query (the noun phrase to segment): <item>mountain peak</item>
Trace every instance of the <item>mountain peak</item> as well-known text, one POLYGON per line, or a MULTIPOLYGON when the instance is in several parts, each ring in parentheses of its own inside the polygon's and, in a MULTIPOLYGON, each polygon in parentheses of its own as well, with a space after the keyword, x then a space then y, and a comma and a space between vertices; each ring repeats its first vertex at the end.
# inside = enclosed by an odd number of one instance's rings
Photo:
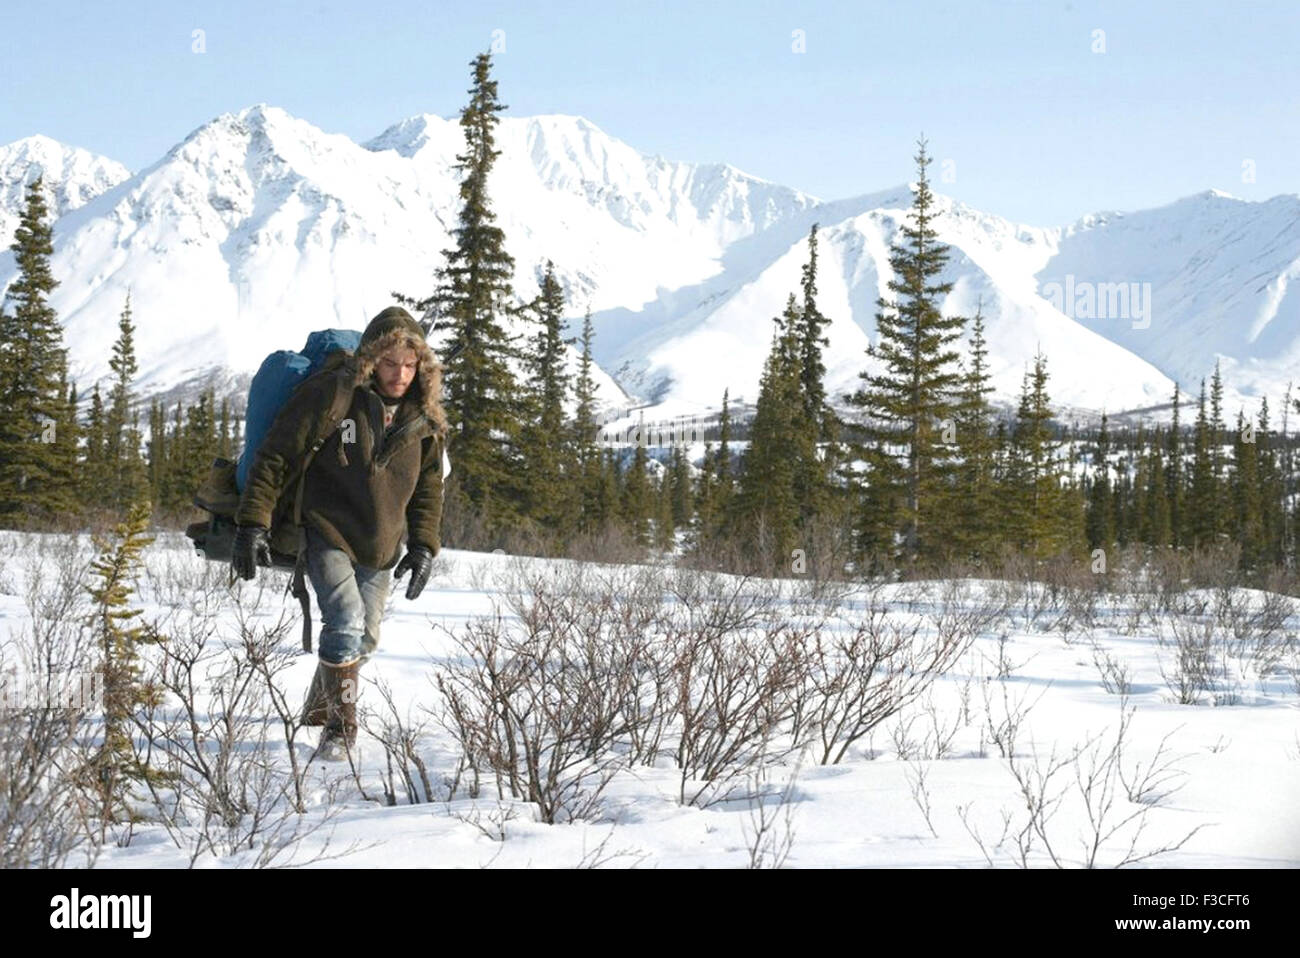
POLYGON ((77 149, 45 135, 37 133, 14 141, 0 148, 8 151, 30 153, 59 153, 77 149))
POLYGON ((42 134, 34 134, 0 147, 0 248, 8 247, 17 225, 17 212, 24 205, 27 186, 41 176, 56 219, 88 203, 91 199, 130 177, 130 171, 120 163, 82 148, 68 145, 42 134))
POLYGON ((455 121, 425 112, 408 117, 391 125, 374 137, 361 143, 363 148, 372 152, 382 152, 391 150, 406 158, 410 158, 420 151, 430 138, 430 133, 450 125, 455 121))

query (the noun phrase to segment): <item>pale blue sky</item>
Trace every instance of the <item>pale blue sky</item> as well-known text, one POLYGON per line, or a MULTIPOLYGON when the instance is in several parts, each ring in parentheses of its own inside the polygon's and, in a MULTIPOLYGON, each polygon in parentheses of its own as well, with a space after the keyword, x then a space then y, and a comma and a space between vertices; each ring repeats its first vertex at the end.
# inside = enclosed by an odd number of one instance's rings
POLYGON ((471 58, 504 32, 505 49, 494 60, 508 114, 578 113, 643 152, 694 162, 725 161, 761 177, 831 199, 887 188, 913 177, 914 138, 923 130, 937 160, 951 159, 955 180, 935 186, 979 208, 1034 225, 1062 225, 1091 210, 1148 208, 1213 186, 1253 200, 1300 190, 1300 4, 1293 2, 929 2, 801 3, 761 2, 509 3, 335 2, 6 2, 0 41, 0 143, 38 132, 110 156, 135 170, 152 162, 192 130, 219 114, 266 100, 329 131, 362 140, 419 111, 454 116, 464 103, 471 58), (205 30, 205 53, 191 52, 194 29, 205 30), (1094 30, 1104 30, 1105 53, 1094 53, 1094 30), (1243 182, 1243 162, 1252 160, 1255 182, 1243 182), (806 52, 793 52, 795 30, 802 30, 806 52))

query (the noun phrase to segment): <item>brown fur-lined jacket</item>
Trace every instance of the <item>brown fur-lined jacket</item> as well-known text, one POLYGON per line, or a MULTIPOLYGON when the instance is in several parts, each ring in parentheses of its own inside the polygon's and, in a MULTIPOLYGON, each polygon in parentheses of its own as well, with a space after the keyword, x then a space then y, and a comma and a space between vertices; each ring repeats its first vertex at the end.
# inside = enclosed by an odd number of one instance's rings
POLYGON ((440 401, 442 368, 425 342, 418 343, 419 368, 388 429, 383 429, 384 407, 371 376, 379 356, 401 341, 401 331, 392 331, 362 346, 355 355, 308 378, 289 396, 258 450, 236 514, 237 524, 272 527, 272 515, 290 478, 295 487, 285 499, 291 504, 301 466, 314 442, 325 437, 305 476, 301 522, 316 528, 327 542, 345 551, 355 563, 374 568, 391 568, 400 560, 404 535, 410 545, 421 544, 437 555, 443 496, 442 460, 448 425, 440 401))

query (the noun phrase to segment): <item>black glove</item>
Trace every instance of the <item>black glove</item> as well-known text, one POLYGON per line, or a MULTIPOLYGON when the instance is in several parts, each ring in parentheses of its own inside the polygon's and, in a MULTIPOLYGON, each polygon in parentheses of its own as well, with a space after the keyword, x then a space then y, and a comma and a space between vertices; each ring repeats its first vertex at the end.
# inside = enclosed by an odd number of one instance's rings
POLYGON ((257 565, 271 566, 271 559, 268 530, 260 526, 238 526, 233 543, 232 565, 239 576, 247 581, 255 578, 257 565))
POLYGON ((413 573, 406 592, 406 598, 411 601, 418 597, 427 583, 431 573, 434 557, 432 552, 423 545, 412 544, 405 555, 395 568, 394 578, 399 580, 408 569, 413 573))

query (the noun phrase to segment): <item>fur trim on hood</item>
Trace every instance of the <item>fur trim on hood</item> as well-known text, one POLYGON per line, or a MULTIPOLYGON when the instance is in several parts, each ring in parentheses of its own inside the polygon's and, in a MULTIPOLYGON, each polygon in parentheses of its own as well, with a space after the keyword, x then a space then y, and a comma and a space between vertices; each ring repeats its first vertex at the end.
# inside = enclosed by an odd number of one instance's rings
POLYGON ((389 349, 395 347, 406 347, 415 351, 418 358, 417 376, 410 387, 418 393, 420 408, 440 437, 445 439, 448 429, 448 422, 441 402, 443 365, 439 362, 432 349, 423 338, 402 327, 390 329, 375 337, 362 342, 355 355, 354 386, 368 386, 379 358, 389 349))

